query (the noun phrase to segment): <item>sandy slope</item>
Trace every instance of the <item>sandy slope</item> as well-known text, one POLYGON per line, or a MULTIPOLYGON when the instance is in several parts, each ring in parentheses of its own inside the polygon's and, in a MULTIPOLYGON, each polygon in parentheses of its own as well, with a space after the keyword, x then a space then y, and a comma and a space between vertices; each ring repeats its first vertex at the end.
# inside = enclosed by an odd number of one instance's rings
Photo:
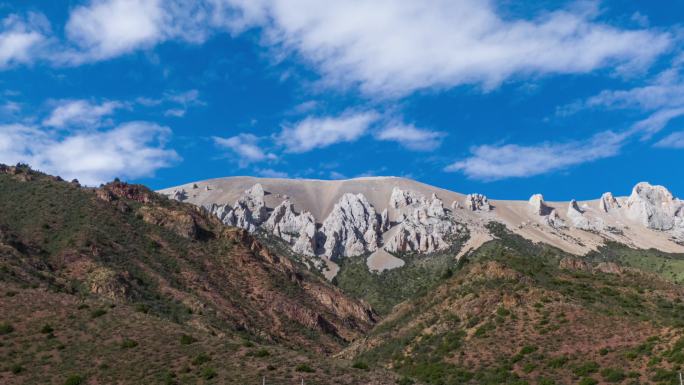
MULTIPOLYGON (((428 197, 433 193, 443 201, 445 207, 450 207, 453 201, 463 202, 465 194, 439 188, 408 179, 395 177, 371 177, 346 180, 333 180, 287 179, 244 177, 229 177, 196 182, 169 188, 159 191, 168 194, 183 188, 187 193, 189 202, 200 205, 233 203, 246 190, 260 182, 268 194, 266 198, 267 206, 274 207, 287 197, 294 203, 296 210, 309 210, 320 224, 330 212, 334 205, 344 193, 362 193, 379 213, 387 207, 391 220, 396 220, 399 214, 388 205, 393 187, 418 192, 428 197)), ((471 232, 471 239, 464 249, 476 248, 491 238, 483 225, 493 220, 504 223, 513 231, 531 240, 547 243, 576 254, 583 254, 605 243, 607 238, 638 248, 654 248, 669 252, 684 252, 684 247, 671 241, 668 234, 651 230, 627 218, 619 211, 608 213, 600 211, 598 200, 577 202, 584 210, 608 224, 623 227, 623 234, 603 233, 599 234, 572 228, 558 230, 544 224, 541 218, 533 213, 527 201, 491 200, 494 210, 489 213, 473 212, 462 208, 454 210, 454 214, 459 221, 466 223, 471 232)), ((565 221, 569 202, 546 202, 551 207, 555 208, 565 221)))

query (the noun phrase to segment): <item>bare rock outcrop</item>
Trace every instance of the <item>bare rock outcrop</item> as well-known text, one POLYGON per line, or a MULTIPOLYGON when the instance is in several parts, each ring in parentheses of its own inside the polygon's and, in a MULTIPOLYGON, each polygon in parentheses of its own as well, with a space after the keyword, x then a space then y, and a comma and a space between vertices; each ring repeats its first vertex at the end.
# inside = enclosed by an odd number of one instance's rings
POLYGON ((309 256, 313 256, 315 252, 316 243, 315 245, 316 227, 313 215, 309 212, 295 213, 293 204, 289 200, 285 200, 276 207, 262 227, 290 244, 294 252, 300 253, 309 256))
POLYGON ((681 211, 684 206, 684 202, 678 199, 674 198, 671 192, 663 186, 652 185, 646 182, 641 182, 636 185, 626 203, 627 216, 649 228, 662 231, 672 230, 682 225, 681 215, 681 211))
POLYGON ((381 216, 380 231, 384 233, 385 232, 390 229, 391 225, 387 208, 385 208, 381 214, 381 216))
POLYGON ((589 215, 585 215, 585 211, 579 207, 577 201, 573 199, 569 204, 567 213, 567 217, 569 221, 571 226, 580 229, 588 231, 600 231, 604 229, 604 223, 601 219, 597 217, 593 217, 589 215))
POLYGON ((492 208, 486 196, 482 194, 468 194, 465 199, 464 205, 468 209, 472 211, 478 211, 489 212, 492 208))
MULTIPOLYGON (((433 194, 429 202, 422 199, 414 200, 405 207, 402 214, 402 219, 395 229, 391 238, 386 241, 384 249, 391 252, 409 252, 430 253, 445 249, 449 247, 448 237, 457 232, 457 226, 452 216, 447 216, 441 200, 433 194)), ((409 191, 405 196, 417 196, 409 191)))
POLYGON ((432 196, 427 209, 428 215, 434 217, 442 217, 446 215, 446 212, 444 208, 442 200, 438 198, 434 193, 432 196))
POLYGON ((390 201, 390 206, 396 209, 409 206, 416 203, 425 202, 425 197, 421 194, 413 191, 403 190, 397 187, 394 187, 391 194, 390 201))
POLYGON ((547 206, 545 202, 542 194, 535 194, 531 196, 528 202, 530 208, 535 215, 542 217, 542 221, 551 227, 559 229, 565 227, 565 223, 560 217, 558 213, 554 208, 547 206))
POLYGON ((599 202, 599 206, 601 210, 607 213, 614 209, 617 209, 621 207, 620 204, 611 192, 605 192, 601 197, 599 202))
POLYGON ((224 224, 239 227, 254 233, 258 226, 265 222, 268 216, 268 211, 264 200, 265 192, 261 184, 256 184, 249 189, 236 201, 232 207, 228 205, 219 205, 213 204, 206 208, 209 212, 217 216, 224 224))
POLYGON ((318 253, 329 259, 335 259, 340 257, 355 256, 377 250, 379 242, 379 235, 381 224, 380 219, 373 207, 362 194, 345 193, 335 205, 332 211, 322 224, 319 234, 320 239, 318 253))
POLYGON ((530 197, 529 201, 529 205, 532 211, 536 214, 540 216, 544 216, 549 215, 552 209, 545 204, 544 199, 542 194, 535 194, 530 197))

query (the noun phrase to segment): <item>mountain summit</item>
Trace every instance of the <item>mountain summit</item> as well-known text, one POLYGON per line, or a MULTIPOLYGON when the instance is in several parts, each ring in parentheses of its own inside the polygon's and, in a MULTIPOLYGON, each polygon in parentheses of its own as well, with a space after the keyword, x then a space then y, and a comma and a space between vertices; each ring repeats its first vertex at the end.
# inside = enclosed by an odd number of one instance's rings
POLYGON ((363 178, 337 181, 272 179, 243 177, 233 177, 196 182, 159 191, 174 199, 195 204, 218 216, 225 224, 244 228, 251 232, 259 230, 275 235, 290 245, 293 252, 305 255, 330 267, 327 277, 333 278, 339 261, 346 257, 368 255, 368 267, 377 271, 403 266, 403 261, 394 255, 398 253, 428 254, 448 250, 454 238, 466 239, 459 256, 477 248, 494 237, 485 225, 491 222, 501 223, 514 233, 535 242, 543 242, 574 254, 583 255, 611 242, 621 243, 633 248, 661 250, 667 252, 684 252, 684 201, 676 198, 664 187, 643 182, 636 185, 629 197, 615 197, 609 191, 594 201, 546 202, 541 194, 535 194, 527 201, 492 200, 481 194, 464 194, 441 189, 404 178, 390 177, 363 178))

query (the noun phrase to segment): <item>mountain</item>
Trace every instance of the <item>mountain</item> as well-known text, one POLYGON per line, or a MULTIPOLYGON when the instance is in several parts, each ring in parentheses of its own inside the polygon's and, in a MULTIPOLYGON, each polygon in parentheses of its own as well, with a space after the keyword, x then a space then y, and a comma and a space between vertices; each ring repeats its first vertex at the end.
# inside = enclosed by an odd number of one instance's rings
POLYGON ((682 203, 663 187, 639 183, 628 198, 605 194, 597 201, 546 202, 539 194, 526 201, 498 201, 479 194, 463 195, 400 178, 367 178, 344 181, 307 181, 240 177, 198 182, 158 192, 116 180, 98 188, 86 187, 21 166, 0 166, 0 384, 250 384, 265 383, 442 385, 451 384, 483 385, 624 384, 676 384, 684 359, 684 247, 681 243, 682 203))
POLYGON ((0 369, 0 383, 9 384, 77 383, 79 377, 90 383, 184 383, 211 380, 223 383, 256 383, 262 376, 281 381, 302 377, 312 381, 331 378, 343 383, 391 383, 392 375, 353 369, 350 364, 327 357, 369 331, 380 318, 368 304, 350 297, 299 263, 273 253, 243 229, 223 225, 218 219, 189 204, 172 201, 141 186, 116 181, 95 189, 36 172, 22 165, 14 167, 0 166, 0 369))
POLYGON ((665 281, 655 274, 620 265, 619 259, 609 260, 599 252, 580 258, 548 245, 533 243, 493 223, 489 229, 498 237, 467 257, 469 261, 450 278, 428 295, 407 302, 399 306, 364 338, 356 341, 339 355, 366 362, 370 367, 387 366, 406 376, 430 384, 612 384, 679 384, 678 374, 684 361, 684 305, 681 300, 684 290, 680 285, 665 281))
POLYGON ((613 243, 641 250, 655 249, 667 253, 684 253, 684 201, 675 198, 665 187, 638 183, 629 197, 616 197, 607 192, 599 199, 590 201, 546 202, 541 194, 535 194, 527 201, 492 200, 481 194, 463 194, 441 189, 404 178, 380 177, 333 181, 231 177, 196 182, 159 191, 171 198, 203 207, 227 224, 245 228, 269 244, 280 243, 305 262, 314 265, 346 291, 367 300, 384 315, 391 307, 419 292, 432 289, 446 271, 456 267, 458 259, 497 237, 490 229, 489 223, 499 223, 513 233, 533 242, 540 242, 581 257, 613 243))

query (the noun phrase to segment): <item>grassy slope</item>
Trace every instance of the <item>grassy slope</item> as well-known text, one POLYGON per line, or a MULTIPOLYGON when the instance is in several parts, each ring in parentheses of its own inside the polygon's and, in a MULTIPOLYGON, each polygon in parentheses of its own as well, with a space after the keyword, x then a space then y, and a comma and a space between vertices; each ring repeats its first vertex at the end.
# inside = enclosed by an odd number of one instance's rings
POLYGON ((451 248, 447 250, 429 255, 403 254, 397 255, 406 262, 403 267, 378 273, 369 271, 366 264, 366 256, 346 258, 340 261, 340 270, 334 280, 335 284, 349 294, 367 301, 381 314, 389 314, 395 305, 407 300, 424 296, 449 277, 458 269, 459 264, 454 258, 469 235, 465 233, 455 240, 451 248))
POLYGON ((644 273, 628 270, 620 274, 563 270, 558 267, 559 260, 568 256, 560 250, 531 243, 496 226, 500 239, 486 244, 469 257, 470 261, 447 282, 429 295, 402 305, 371 332, 367 338, 344 352, 373 366, 389 366, 406 376, 406 384, 411 377, 432 384, 530 384, 609 383, 676 383, 675 373, 684 362, 684 305, 681 301, 682 288, 644 273))
MULTIPOLYGON (((340 378, 341 383, 387 383, 393 376, 384 373, 350 368, 351 362, 339 362, 319 353, 334 351, 370 326, 363 308, 321 279, 268 252, 244 232, 226 228, 189 205, 168 201, 142 188, 141 194, 108 202, 97 197, 96 191, 69 184, 22 168, 18 172, 0 173, 0 383, 64 384, 70 374, 82 375, 91 383, 240 383, 256 381, 261 374, 291 382, 304 375, 310 383, 327 383, 326 378, 340 378), (198 341, 187 346, 179 343, 183 333, 194 336, 198 341), (201 352, 210 355, 210 362, 191 363, 201 352), (298 364, 313 367, 314 373, 297 371, 298 364), (240 346, 247 339, 256 347, 240 346), (340 305, 334 310, 325 303, 340 305), (268 349, 268 355, 258 351, 268 349)), ((130 186, 112 185, 126 192, 130 186)))

